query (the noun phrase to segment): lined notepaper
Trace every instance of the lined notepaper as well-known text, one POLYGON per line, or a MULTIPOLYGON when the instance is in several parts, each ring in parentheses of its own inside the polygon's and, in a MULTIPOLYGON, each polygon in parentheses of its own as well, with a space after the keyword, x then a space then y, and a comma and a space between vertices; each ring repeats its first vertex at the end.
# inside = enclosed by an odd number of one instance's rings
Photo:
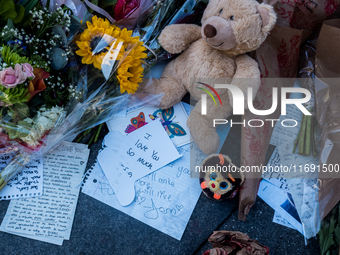
POLYGON ((1 226, 1 230, 9 233, 23 235, 30 238, 61 245, 63 240, 69 240, 71 232, 73 220, 78 198, 80 185, 87 161, 89 153, 86 145, 64 142, 44 157, 44 193, 42 197, 13 200, 11 202, 1 226))

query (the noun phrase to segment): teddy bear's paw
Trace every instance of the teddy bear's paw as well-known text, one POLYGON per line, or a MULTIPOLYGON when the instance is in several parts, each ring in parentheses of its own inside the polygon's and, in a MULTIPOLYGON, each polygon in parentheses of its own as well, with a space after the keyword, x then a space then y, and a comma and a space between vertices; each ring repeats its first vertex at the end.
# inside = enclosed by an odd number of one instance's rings
POLYGON ((213 124, 204 120, 203 120, 201 115, 197 115, 193 112, 189 117, 187 123, 191 134, 195 143, 200 150, 207 155, 213 154, 214 153, 218 150, 220 142, 220 139, 217 133, 215 128, 211 125, 213 124), (192 116, 192 115, 196 115, 197 116, 192 116))
POLYGON ((182 52, 192 43, 200 38, 201 38, 201 30, 199 26, 190 24, 174 24, 164 28, 159 38, 159 42, 165 50, 173 54, 177 54, 182 52))
POLYGON ((176 27, 172 26, 168 26, 166 27, 165 27, 161 34, 159 38, 159 41, 162 46, 164 49, 172 54, 177 54, 182 52, 186 47, 184 44, 183 38, 175 33, 176 29, 176 27))

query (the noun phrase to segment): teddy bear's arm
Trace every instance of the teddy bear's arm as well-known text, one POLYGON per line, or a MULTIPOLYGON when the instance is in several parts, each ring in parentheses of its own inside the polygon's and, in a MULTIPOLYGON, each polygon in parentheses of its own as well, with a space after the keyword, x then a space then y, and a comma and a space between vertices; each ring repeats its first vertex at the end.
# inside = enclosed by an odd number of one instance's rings
MULTIPOLYGON (((245 109, 248 109, 248 105, 247 101, 248 95, 248 86, 253 88, 252 100, 254 100, 261 83, 260 78, 260 71, 257 62, 246 54, 243 55, 239 56, 235 59, 236 63, 236 72, 233 78, 232 85, 236 85, 237 87, 241 89, 244 95, 245 103, 245 109)), ((229 95, 230 104, 233 105, 233 99, 232 95, 230 91, 228 91, 229 95)))
POLYGON ((159 38, 160 43, 165 50, 173 54, 177 54, 180 53, 190 46, 190 44, 196 41, 201 38, 201 27, 196 25, 190 24, 174 24, 164 28, 159 38))

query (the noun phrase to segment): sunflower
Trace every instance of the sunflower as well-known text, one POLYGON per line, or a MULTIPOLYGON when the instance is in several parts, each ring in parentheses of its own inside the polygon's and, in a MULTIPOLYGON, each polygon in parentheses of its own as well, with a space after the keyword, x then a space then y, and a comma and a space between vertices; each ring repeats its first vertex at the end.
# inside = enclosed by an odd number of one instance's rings
POLYGON ((129 93, 133 93, 137 90, 138 86, 142 79, 144 70, 142 64, 142 59, 147 57, 143 43, 139 41, 139 37, 132 37, 132 30, 128 31, 126 28, 122 29, 112 24, 108 21, 93 15, 92 22, 87 21, 87 28, 78 37, 76 43, 79 48, 76 52, 76 54, 82 57, 82 63, 90 65, 93 64, 95 68, 101 69, 102 63, 106 59, 115 57, 115 60, 119 63, 116 73, 120 86, 121 93, 127 92, 129 93))

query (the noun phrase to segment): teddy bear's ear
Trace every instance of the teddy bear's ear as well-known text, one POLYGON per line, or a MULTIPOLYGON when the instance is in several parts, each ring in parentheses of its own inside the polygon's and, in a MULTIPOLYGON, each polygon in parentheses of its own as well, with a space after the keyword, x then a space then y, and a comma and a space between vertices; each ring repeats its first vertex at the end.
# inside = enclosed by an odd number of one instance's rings
POLYGON ((262 32, 267 35, 271 31, 275 24, 277 19, 277 16, 272 5, 270 5, 262 3, 258 7, 258 11, 261 17, 262 21, 262 32))

